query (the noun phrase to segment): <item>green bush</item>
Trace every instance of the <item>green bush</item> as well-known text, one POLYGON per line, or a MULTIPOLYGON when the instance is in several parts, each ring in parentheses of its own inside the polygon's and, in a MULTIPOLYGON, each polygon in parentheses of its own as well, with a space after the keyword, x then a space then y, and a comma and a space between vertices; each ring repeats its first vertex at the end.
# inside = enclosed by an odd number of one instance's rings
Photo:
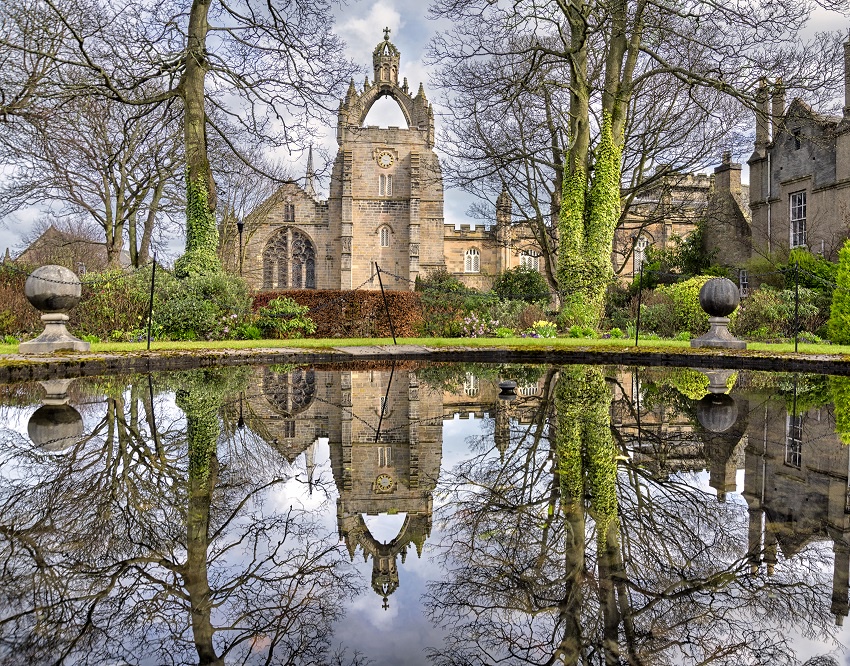
MULTIPOLYGON (((730 331, 737 336, 755 340, 773 340, 793 337, 795 330, 795 289, 778 290, 769 286, 763 286, 743 300, 730 326, 730 331)), ((799 287, 799 309, 800 331, 816 332, 824 325, 824 317, 815 303, 817 296, 815 292, 805 287, 799 287)))
POLYGON ((507 270, 497 276, 494 282, 493 291, 499 298, 509 300, 521 300, 529 303, 548 302, 550 297, 549 287, 545 278, 540 272, 529 268, 522 266, 507 270))
POLYGON ((316 330, 316 325, 307 315, 310 307, 300 305, 290 298, 281 297, 273 300, 265 307, 261 308, 258 313, 257 325, 267 336, 277 338, 299 338, 312 333, 316 330))
POLYGON ((422 321, 420 333, 424 336, 443 337, 460 337, 462 333, 460 322, 470 310, 468 296, 474 291, 469 289, 454 276, 443 268, 416 279, 416 291, 420 293, 422 308, 422 321))
POLYGON ((245 283, 242 279, 222 273, 205 276, 193 276, 178 280, 166 272, 162 278, 162 291, 154 306, 154 321, 160 334, 166 338, 181 340, 210 339, 228 339, 239 325, 250 316, 250 299, 245 283))
POLYGON ((663 294, 669 296, 672 301, 676 316, 677 325, 671 335, 679 331, 687 331, 694 335, 701 335, 709 330, 708 316, 699 304, 699 294, 702 287, 712 276, 700 275, 675 284, 659 287, 659 291, 663 294))
POLYGON ((833 295, 830 314, 827 329, 828 336, 831 341, 840 344, 850 344, 850 240, 846 240, 839 254, 839 261, 835 279, 837 286, 833 295))

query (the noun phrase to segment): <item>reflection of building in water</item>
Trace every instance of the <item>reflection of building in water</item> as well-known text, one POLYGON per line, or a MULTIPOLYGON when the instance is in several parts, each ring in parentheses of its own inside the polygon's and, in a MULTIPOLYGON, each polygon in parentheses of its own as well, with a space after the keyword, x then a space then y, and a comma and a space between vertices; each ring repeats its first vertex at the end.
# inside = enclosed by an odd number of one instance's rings
POLYGON ((302 368, 292 369, 271 367, 258 369, 255 385, 260 389, 249 397, 245 423, 249 428, 275 447, 291 462, 320 437, 328 437, 333 474, 338 490, 338 529, 352 556, 361 548, 365 557, 373 560, 372 587, 386 602, 399 583, 397 561, 400 556, 403 561, 412 545, 420 555, 432 527, 432 495, 439 473, 442 450, 442 393, 429 392, 420 401, 420 386, 415 372, 385 370, 336 372, 302 368), (402 516, 403 523, 396 536, 388 542, 382 542, 373 536, 365 516, 388 516, 389 523, 402 516))
POLYGON ((792 558, 811 542, 832 540, 834 554, 832 611, 839 626, 848 614, 848 583, 850 579, 850 506, 848 502, 848 466, 850 462, 850 449, 841 443, 837 434, 831 406, 812 409, 795 415, 784 401, 767 400, 750 416, 749 443, 746 449, 744 496, 748 504, 750 517, 749 544, 753 565, 766 564, 768 573, 772 573, 779 551, 786 558, 792 558))
POLYGON ((743 451, 746 441, 748 403, 737 395, 732 406, 718 398, 706 396, 701 402, 691 401, 673 388, 657 381, 671 371, 667 367, 618 372, 613 388, 611 422, 616 434, 630 451, 633 462, 652 471, 655 478, 666 478, 672 473, 710 471, 709 485, 717 491, 719 499, 723 500, 727 492, 734 491, 736 470, 743 462, 743 451), (733 411, 738 416, 730 421, 725 421, 733 411), (652 391, 647 390, 647 385, 652 385, 652 391))

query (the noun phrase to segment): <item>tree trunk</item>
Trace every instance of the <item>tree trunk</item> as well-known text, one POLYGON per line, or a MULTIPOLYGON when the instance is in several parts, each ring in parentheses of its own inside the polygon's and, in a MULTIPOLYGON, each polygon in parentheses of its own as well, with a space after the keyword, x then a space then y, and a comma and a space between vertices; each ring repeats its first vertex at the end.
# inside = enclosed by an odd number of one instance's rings
POLYGON ((217 254, 218 242, 218 232, 215 217, 216 200, 215 187, 207 151, 204 83, 209 64, 206 55, 206 39, 209 28, 208 18, 209 0, 194 0, 189 18, 188 41, 184 72, 180 86, 180 93, 184 103, 185 121, 184 132, 187 172, 186 251, 175 264, 175 274, 180 278, 196 275, 211 275, 221 271, 221 263, 217 254))

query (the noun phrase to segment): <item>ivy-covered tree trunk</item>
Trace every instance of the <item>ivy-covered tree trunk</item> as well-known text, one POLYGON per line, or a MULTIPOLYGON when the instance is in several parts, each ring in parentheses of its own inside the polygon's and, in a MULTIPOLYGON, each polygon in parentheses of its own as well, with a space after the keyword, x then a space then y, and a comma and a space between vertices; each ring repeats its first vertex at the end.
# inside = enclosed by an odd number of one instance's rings
POLYGON ((620 194, 622 137, 614 137, 611 113, 604 112, 599 141, 595 151, 593 175, 588 188, 586 169, 581 163, 576 164, 564 178, 559 227, 559 283, 563 298, 560 322, 563 326, 597 327, 604 313, 605 295, 613 276, 611 257, 614 234, 620 215, 620 194))
POLYGON ((175 264, 175 274, 180 278, 196 275, 211 275, 221 271, 221 264, 217 252, 219 239, 215 216, 216 201, 215 186, 207 152, 206 122, 204 84, 209 65, 206 53, 206 39, 209 28, 208 17, 210 0, 194 0, 190 11, 185 67, 179 90, 184 104, 185 118, 184 133, 187 171, 186 176, 187 197, 186 210, 186 251, 175 264))

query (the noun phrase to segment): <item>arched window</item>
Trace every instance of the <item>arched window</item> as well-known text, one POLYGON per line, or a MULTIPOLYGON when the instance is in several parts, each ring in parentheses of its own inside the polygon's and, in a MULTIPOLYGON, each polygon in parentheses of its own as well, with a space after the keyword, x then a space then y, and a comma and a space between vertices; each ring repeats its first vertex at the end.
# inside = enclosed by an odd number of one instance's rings
POLYGON ((316 289, 315 268, 315 249, 309 238, 303 232, 291 227, 283 227, 271 237, 263 252, 263 289, 312 289, 316 289))
POLYGON ((534 270, 539 272, 540 268, 540 255, 532 251, 524 251, 520 256, 520 266, 529 269, 534 270))
POLYGON ((380 174, 379 177, 379 181, 378 196, 392 196, 392 174, 380 174))
POLYGON ((471 248, 466 250, 464 258, 464 272, 469 273, 476 273, 480 272, 480 254, 478 249, 474 248, 471 248))
POLYGON ((390 231, 388 227, 384 226, 379 229, 380 247, 384 248, 389 247, 390 243, 390 231))
POLYGON ((466 373, 464 384, 464 391, 467 397, 474 397, 478 395, 479 391, 479 381, 478 377, 471 373, 466 373))

